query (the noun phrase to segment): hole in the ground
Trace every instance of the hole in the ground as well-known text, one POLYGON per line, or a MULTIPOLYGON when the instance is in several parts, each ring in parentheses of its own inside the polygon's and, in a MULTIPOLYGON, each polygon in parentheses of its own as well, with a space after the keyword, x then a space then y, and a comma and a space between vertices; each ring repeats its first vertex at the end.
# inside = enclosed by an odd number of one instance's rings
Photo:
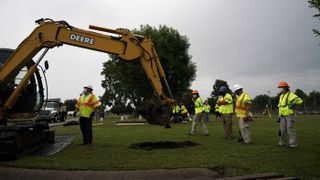
POLYGON ((190 141, 175 142, 169 141, 166 141, 162 142, 148 142, 138 143, 130 145, 130 148, 137 149, 153 150, 154 149, 171 149, 184 148, 191 147, 199 145, 198 143, 190 141))

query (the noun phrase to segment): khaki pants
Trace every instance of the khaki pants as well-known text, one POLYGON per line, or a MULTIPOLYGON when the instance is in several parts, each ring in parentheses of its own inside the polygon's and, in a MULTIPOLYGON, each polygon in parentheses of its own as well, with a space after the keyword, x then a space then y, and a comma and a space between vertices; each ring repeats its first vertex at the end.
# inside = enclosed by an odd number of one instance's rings
POLYGON ((232 140, 232 132, 233 134, 232 125, 232 114, 222 114, 222 121, 224 126, 225 134, 226 138, 230 140, 231 138, 232 140))
POLYGON ((295 124, 294 115, 289 115, 287 116, 280 116, 280 128, 281 134, 279 142, 279 145, 284 145, 286 140, 286 136, 288 135, 289 139, 289 146, 292 147, 297 147, 296 133, 295 124))
POLYGON ((241 118, 240 118, 238 122, 239 127, 242 138, 244 142, 244 143, 248 144, 251 143, 251 138, 249 126, 249 122, 245 121, 241 118))
POLYGON ((194 135, 195 133, 196 127, 198 123, 200 123, 200 127, 202 128, 204 135, 207 135, 208 134, 208 130, 204 122, 203 115, 202 113, 197 113, 199 114, 196 114, 192 123, 192 126, 191 133, 189 134, 194 135))

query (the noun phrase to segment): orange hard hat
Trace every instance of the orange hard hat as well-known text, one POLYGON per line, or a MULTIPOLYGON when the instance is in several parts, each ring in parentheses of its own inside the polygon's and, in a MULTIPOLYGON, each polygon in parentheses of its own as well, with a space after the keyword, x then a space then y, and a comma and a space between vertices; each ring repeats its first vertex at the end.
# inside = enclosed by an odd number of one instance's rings
POLYGON ((278 85, 278 88, 285 88, 285 87, 289 88, 289 84, 288 83, 284 81, 280 81, 278 85))
POLYGON ((198 90, 192 90, 192 94, 199 94, 198 90))

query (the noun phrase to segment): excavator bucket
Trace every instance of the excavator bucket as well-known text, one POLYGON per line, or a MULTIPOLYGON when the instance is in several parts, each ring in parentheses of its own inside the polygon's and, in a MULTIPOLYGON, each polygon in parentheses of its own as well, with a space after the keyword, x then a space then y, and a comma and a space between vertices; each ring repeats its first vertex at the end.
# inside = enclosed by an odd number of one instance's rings
POLYGON ((147 122, 151 124, 162 125, 166 126, 170 124, 170 106, 168 105, 156 105, 158 106, 153 105, 155 106, 151 106, 140 108, 139 114, 140 113, 147 121, 147 122))

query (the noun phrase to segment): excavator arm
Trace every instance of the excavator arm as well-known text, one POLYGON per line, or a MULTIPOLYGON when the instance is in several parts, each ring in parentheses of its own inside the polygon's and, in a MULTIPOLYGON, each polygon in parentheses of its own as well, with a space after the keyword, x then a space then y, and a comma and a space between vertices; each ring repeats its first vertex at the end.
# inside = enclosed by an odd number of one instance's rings
MULTIPOLYGON (((64 21, 55 21, 48 19, 40 19, 36 21, 39 25, 18 47, 2 66, 0 69, 0 89, 5 88, 10 81, 17 75, 22 68, 28 64, 33 57, 42 50, 44 50, 38 61, 28 68, 27 72, 23 78, 10 95, 4 99, 0 99, 0 123, 8 118, 8 113, 15 104, 27 85, 30 79, 37 70, 37 66, 47 51, 51 48, 57 47, 65 44, 107 53, 114 54, 118 56, 125 61, 131 61, 139 59, 142 66, 154 90, 165 108, 162 108, 161 113, 168 113, 170 108, 168 108, 174 100, 167 82, 165 74, 151 39, 150 37, 146 37, 140 42, 136 35, 135 35, 126 29, 116 29, 116 30, 94 26, 88 27, 91 29, 104 32, 104 34, 77 28, 70 25, 64 21)), ((169 120, 154 120, 153 117, 146 119, 153 124, 167 124, 169 120)), ((168 119, 168 114, 162 117, 168 119)))

